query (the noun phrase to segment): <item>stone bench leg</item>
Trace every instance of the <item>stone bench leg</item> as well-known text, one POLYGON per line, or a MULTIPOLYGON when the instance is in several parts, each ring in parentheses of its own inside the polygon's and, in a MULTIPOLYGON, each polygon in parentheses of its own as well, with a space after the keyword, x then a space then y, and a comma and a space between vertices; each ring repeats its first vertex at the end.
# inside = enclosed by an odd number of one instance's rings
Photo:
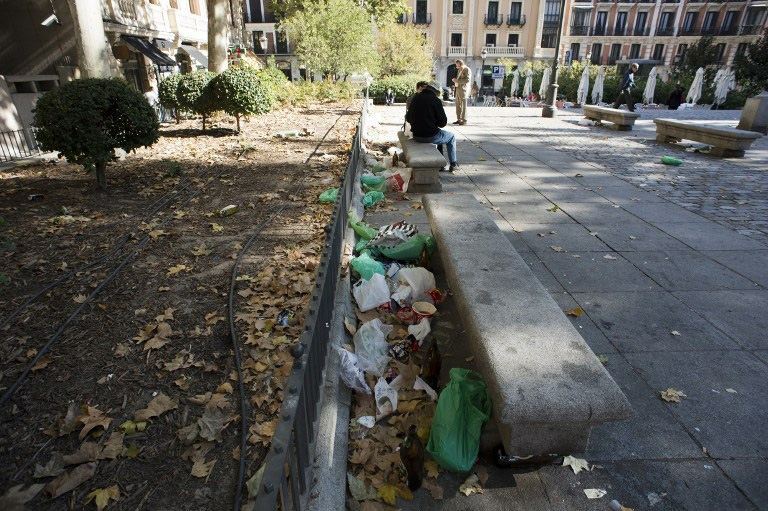
POLYGON ((612 129, 619 131, 631 131, 632 129, 632 125, 630 124, 623 124, 613 123, 611 126, 612 129))
POLYGON ((663 133, 659 133, 657 132, 656 136, 656 140, 657 142, 668 143, 674 143, 679 142, 680 139, 677 138, 672 136, 667 135, 663 133))
POLYGON ((408 188, 408 192, 417 193, 438 193, 442 191, 442 185, 439 178, 439 168, 413 168, 410 182, 408 188))
POLYGON ((719 147, 712 146, 709 154, 720 157, 742 157, 746 154, 744 150, 731 149, 719 147))

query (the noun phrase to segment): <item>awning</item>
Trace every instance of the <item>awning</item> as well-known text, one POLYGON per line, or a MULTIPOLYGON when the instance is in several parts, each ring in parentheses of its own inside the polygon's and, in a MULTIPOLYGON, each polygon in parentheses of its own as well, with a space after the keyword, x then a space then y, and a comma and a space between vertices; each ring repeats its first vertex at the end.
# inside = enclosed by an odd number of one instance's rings
POLYGON ((165 54, 154 45, 147 40, 138 38, 138 37, 126 35, 122 35, 121 37, 124 42, 153 61, 159 66, 164 67, 173 67, 177 66, 176 61, 165 54))
POLYGON ((182 44, 179 49, 183 50, 194 61, 200 66, 207 69, 208 65, 208 58, 202 51, 195 47, 190 45, 186 45, 182 44))

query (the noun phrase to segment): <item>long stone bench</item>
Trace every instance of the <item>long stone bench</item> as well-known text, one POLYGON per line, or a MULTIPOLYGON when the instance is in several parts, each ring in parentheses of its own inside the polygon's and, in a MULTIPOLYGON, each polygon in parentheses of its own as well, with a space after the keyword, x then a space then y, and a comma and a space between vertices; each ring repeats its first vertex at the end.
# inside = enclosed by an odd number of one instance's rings
POLYGON ((656 126, 656 140, 660 142, 678 142, 683 139, 696 141, 713 146, 709 154, 725 157, 742 157, 751 144, 763 135, 756 132, 727 127, 718 127, 696 123, 690 121, 667 119, 653 119, 656 126))
POLYGON ((398 137, 405 161, 412 170, 412 174, 410 183, 408 187, 408 192, 419 193, 434 193, 442 191, 442 185, 439 178, 439 172, 446 164, 446 160, 433 144, 416 142, 406 136, 404 132, 398 131, 398 137))
POLYGON ((634 125, 635 121, 639 116, 637 113, 619 109, 589 105, 582 105, 585 118, 596 121, 607 121, 611 123, 611 128, 621 131, 630 131, 634 125))
POLYGON ((458 194, 449 196, 426 196, 423 202, 437 243, 443 270, 453 294, 477 368, 485 379, 493 402, 493 416, 507 454, 519 456, 555 454, 562 455, 585 451, 592 426, 607 422, 622 420, 632 416, 631 406, 622 392, 581 336, 495 223, 487 211, 471 194, 458 194))

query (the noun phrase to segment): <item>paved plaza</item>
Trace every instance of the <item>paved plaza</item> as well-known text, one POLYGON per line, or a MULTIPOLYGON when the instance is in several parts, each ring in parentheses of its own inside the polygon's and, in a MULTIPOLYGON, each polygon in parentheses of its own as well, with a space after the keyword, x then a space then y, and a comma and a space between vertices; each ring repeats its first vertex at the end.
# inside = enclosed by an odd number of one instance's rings
MULTIPOLYGON (((580 126, 578 112, 562 114, 557 120, 541 119, 539 109, 471 107, 468 126, 451 127, 459 139, 460 173, 442 175, 444 200, 450 201, 453 193, 472 193, 493 212, 498 225, 564 311, 580 306, 586 313, 570 319, 628 397, 636 413, 634 419, 595 428, 585 457, 596 468, 576 475, 566 467, 549 466, 530 473, 514 473, 490 467, 484 494, 467 497, 456 492, 462 479, 447 474, 440 476, 446 499, 436 502, 420 491, 405 509, 606 510, 612 498, 633 509, 704 510, 768 509, 768 254, 768 136, 758 140, 744 159, 722 159, 653 141, 652 117, 691 118, 735 127, 739 112, 699 110, 681 112, 643 111, 634 131, 618 133, 602 127, 580 126), (659 392, 672 386, 687 395, 679 404, 661 401, 659 392), (678 168, 660 164, 661 155, 673 155, 685 160, 678 168), (606 497, 588 500, 583 489, 605 489, 606 497)), ((376 133, 379 139, 394 141, 404 114, 403 107, 378 107, 376 133)), ((467 349, 457 334, 452 341, 457 354, 467 349)))

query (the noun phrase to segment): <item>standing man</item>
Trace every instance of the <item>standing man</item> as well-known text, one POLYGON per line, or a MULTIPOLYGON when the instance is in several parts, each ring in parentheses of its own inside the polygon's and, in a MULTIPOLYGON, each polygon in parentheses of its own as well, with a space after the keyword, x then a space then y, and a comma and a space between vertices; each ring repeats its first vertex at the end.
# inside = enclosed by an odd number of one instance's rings
POLYGON ((447 119, 442 102, 439 97, 441 87, 435 82, 429 84, 420 92, 414 95, 406 114, 406 118, 411 127, 414 142, 436 144, 442 153, 442 145, 446 145, 448 150, 449 172, 455 172, 458 168, 455 135, 448 131, 441 129, 447 125, 447 119))
POLYGON ((613 108, 618 109, 625 102, 630 112, 634 112, 635 108, 631 92, 635 85, 634 78, 635 73, 638 71, 639 67, 638 63, 632 63, 629 69, 622 80, 619 94, 613 105, 613 108))
POLYGON ((455 63, 457 71, 457 75, 453 80, 455 87, 455 100, 457 121, 453 123, 457 125, 462 125, 466 124, 467 98, 470 92, 471 76, 471 72, 461 59, 457 59, 455 63))

